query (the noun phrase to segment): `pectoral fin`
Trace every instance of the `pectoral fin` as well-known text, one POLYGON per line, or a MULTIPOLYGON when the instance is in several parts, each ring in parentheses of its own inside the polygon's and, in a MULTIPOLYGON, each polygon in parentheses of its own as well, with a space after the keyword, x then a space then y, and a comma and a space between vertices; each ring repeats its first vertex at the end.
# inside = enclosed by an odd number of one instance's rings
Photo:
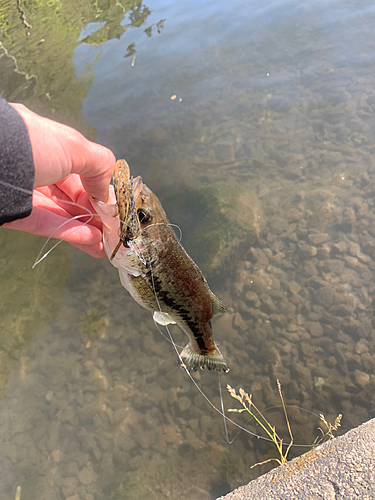
POLYGON ((158 311, 155 311, 153 315, 153 317, 154 321, 163 326, 170 324, 175 324, 176 322, 170 318, 170 317, 167 313, 163 313, 158 311))

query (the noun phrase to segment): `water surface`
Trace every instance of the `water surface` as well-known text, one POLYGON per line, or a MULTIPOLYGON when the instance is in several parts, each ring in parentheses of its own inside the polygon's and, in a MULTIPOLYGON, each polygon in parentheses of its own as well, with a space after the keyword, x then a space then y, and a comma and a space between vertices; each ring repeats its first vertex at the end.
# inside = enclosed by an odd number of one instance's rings
MULTIPOLYGON (((35 111, 79 128, 86 136, 112 148, 118 158, 126 158, 134 175, 139 175, 157 193, 172 222, 181 225, 184 245, 205 273, 213 289, 229 308, 214 324, 215 337, 231 369, 219 382, 248 390, 261 410, 280 404, 275 379, 281 380, 286 403, 303 409, 288 409, 296 444, 311 444, 318 432, 320 412, 331 422, 343 413, 341 433, 374 416, 375 356, 373 321, 375 234, 373 137, 375 96, 374 59, 375 35, 373 31, 375 9, 372 2, 325 1, 321 2, 256 1, 248 2, 167 1, 131 2, 21 2, 30 29, 23 23, 15 2, 0 0, 0 96, 23 102, 35 111)), ((2 229, 0 243, 1 291, 0 376, 0 488, 5 499, 14 499, 17 486, 22 488, 21 498, 53 500, 156 499, 212 499, 266 472, 272 463, 250 470, 252 464, 278 455, 270 444, 229 427, 230 446, 226 440, 222 418, 211 408, 179 367, 173 347, 159 334, 150 315, 140 308, 120 285, 116 271, 105 259, 97 261, 62 243, 42 264, 31 270, 44 239, 2 229)), ((216 406, 220 406, 218 374, 202 371, 193 377, 216 406)), ((287 442, 288 437, 279 407, 265 412, 287 442)), ((252 432, 261 433, 243 414, 233 416, 252 432)), ((176 328, 171 331, 179 346, 187 343, 184 334, 176 328)), ((225 408, 235 407, 237 403, 224 393, 225 408)), ((309 448, 292 447, 293 456, 309 448)))

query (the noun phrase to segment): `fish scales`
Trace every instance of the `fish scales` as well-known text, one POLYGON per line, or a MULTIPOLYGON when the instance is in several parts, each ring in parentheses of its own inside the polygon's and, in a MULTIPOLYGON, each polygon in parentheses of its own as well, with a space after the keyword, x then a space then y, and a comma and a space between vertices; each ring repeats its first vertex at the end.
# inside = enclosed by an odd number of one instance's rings
POLYGON ((114 266, 118 268, 121 282, 135 300, 143 307, 153 312, 155 321, 163 325, 177 323, 189 337, 189 342, 180 355, 184 365, 188 369, 205 368, 228 372, 228 367, 213 339, 211 319, 214 315, 225 312, 225 306, 212 292, 199 268, 184 250, 170 224, 158 198, 143 182, 141 178, 131 179, 129 168, 124 160, 119 160, 116 166, 114 188, 111 192, 111 198, 108 204, 93 200, 94 206, 104 224, 103 239, 106 253, 114 266), (140 230, 134 225, 135 213, 139 222, 140 230))

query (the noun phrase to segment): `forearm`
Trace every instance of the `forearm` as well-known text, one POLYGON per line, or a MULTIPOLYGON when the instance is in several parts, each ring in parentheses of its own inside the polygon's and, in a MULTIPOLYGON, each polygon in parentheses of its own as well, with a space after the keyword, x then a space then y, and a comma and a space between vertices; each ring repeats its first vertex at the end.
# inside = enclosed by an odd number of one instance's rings
POLYGON ((0 225, 18 219, 26 217, 31 214, 32 206, 32 193, 34 182, 34 167, 32 151, 28 131, 26 126, 20 115, 4 100, 0 98, 0 225))

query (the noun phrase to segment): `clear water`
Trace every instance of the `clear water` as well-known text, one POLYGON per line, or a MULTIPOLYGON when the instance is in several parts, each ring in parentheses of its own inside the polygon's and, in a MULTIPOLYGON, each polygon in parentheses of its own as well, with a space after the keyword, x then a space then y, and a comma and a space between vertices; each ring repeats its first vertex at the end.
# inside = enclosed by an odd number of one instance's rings
MULTIPOLYGON (((321 411, 330 421, 343 412, 342 432, 374 416, 375 344, 373 332, 375 181, 374 151, 375 61, 374 6, 372 2, 326 1, 210 2, 204 1, 94 2, 20 2, 31 28, 24 26, 16 2, 0 0, 0 96, 23 102, 35 111, 74 126, 90 138, 109 146, 157 193, 172 222, 182 226, 184 245, 205 273, 216 294, 228 305, 228 312, 214 322, 215 337, 232 370, 220 382, 248 390, 261 410, 279 404, 275 379, 280 378, 286 403, 303 409, 288 409, 296 444, 311 444, 316 435, 321 411)), ((158 333, 149 314, 136 305, 119 283, 117 273, 107 260, 97 261, 62 243, 36 270, 31 269, 44 240, 3 229, 0 238, 0 391, 0 490, 4 499, 14 500, 17 486, 21 486, 21 499, 78 500, 165 498, 213 499, 267 471, 272 464, 249 470, 252 464, 278 455, 268 443, 229 427, 231 446, 226 441, 222 419, 207 403, 179 367, 173 347, 158 333)), ((216 406, 220 405, 217 373, 200 372, 193 377, 216 406)), ((287 441, 288 437, 279 407, 265 413, 287 441)), ((234 417, 254 433, 262 432, 242 414, 234 417)), ((177 344, 185 345, 184 333, 171 329, 177 344)), ((225 408, 236 407, 236 402, 224 393, 225 408)), ((307 449, 292 447, 292 456, 307 449)))

